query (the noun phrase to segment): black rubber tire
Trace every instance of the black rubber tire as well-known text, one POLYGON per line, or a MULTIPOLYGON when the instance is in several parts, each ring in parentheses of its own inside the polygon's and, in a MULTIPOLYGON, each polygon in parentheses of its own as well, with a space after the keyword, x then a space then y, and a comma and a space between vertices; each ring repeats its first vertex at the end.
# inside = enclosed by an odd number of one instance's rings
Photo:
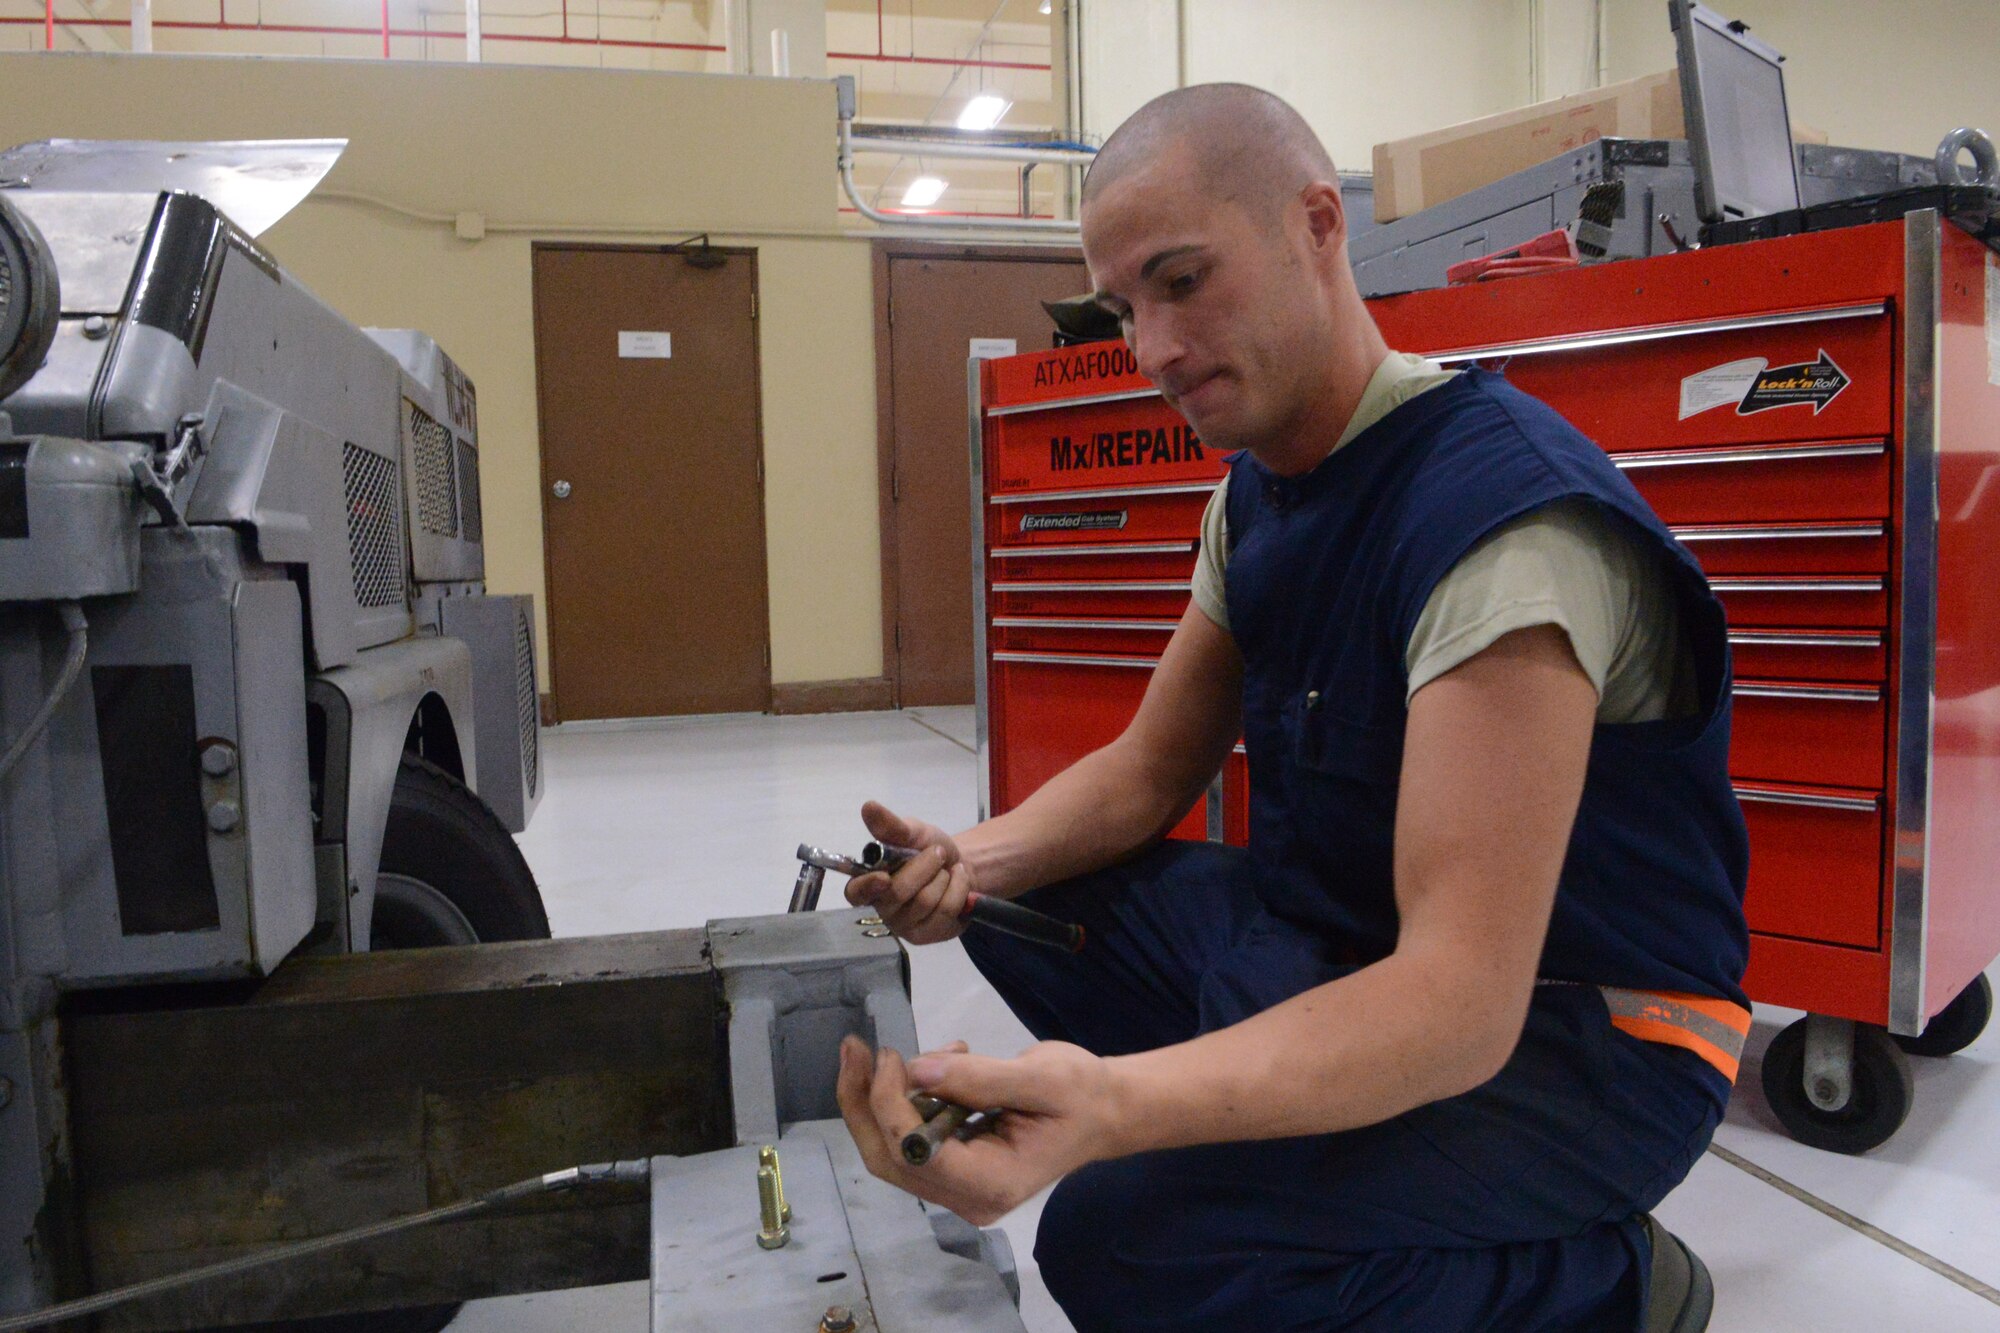
POLYGON ((1807 1020, 1802 1019, 1785 1028, 1768 1047, 1762 1066, 1762 1084, 1769 1105, 1789 1135, 1809 1146, 1850 1155, 1866 1152, 1886 1142, 1904 1124, 1913 1103, 1914 1081, 1908 1059, 1901 1047, 1879 1026, 1856 1024, 1851 1091, 1848 1104, 1838 1112, 1825 1112, 1811 1102, 1804 1087, 1804 1059, 1807 1020))
MULTIPOLYGON (((550 928, 535 880, 511 835, 481 799, 445 771, 414 755, 405 755, 398 773, 380 861, 380 870, 420 881, 441 893, 466 917, 481 942, 549 938, 550 928)), ((455 1319, 461 1306, 451 1304, 238 1326, 215 1333, 439 1333, 455 1319)), ((374 948, 399 949, 429 947, 441 941, 426 938, 422 920, 407 915, 395 920, 381 921, 374 948)))
MULTIPOLYGON (((398 775, 380 858, 380 871, 413 879, 434 888, 460 910, 481 942, 550 938, 549 922, 533 875, 512 836, 482 800, 450 774, 415 755, 405 755, 398 775)), ((418 923, 388 921, 381 940, 371 940, 371 950, 424 947, 440 941, 422 938, 418 923)))
POLYGON ((1982 973, 1932 1018, 1920 1036, 1893 1038, 1904 1051, 1912 1055, 1937 1058, 1956 1054, 1977 1040, 1989 1023, 1993 1009, 1993 989, 1990 979, 1982 973))

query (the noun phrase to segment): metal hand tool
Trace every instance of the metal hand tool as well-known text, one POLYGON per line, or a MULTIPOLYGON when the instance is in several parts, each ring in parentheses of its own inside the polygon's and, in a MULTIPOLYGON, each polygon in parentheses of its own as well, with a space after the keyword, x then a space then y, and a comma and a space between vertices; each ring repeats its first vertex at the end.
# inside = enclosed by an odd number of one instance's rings
MULTIPOLYGON (((961 916, 972 922, 1032 942, 1074 953, 1082 951, 1086 934, 1082 926, 1061 921, 1021 905, 974 892, 968 895, 968 904, 961 916)), ((892 873, 918 854, 916 850, 870 841, 863 850, 859 871, 846 871, 851 874, 879 871, 892 873)))
POLYGON ((945 1140, 952 1137, 967 1138, 994 1128, 1002 1111, 998 1109, 977 1111, 920 1091, 911 1091, 909 1101, 925 1119, 921 1125, 904 1136, 901 1142, 901 1152, 908 1165, 922 1166, 928 1163, 945 1140))

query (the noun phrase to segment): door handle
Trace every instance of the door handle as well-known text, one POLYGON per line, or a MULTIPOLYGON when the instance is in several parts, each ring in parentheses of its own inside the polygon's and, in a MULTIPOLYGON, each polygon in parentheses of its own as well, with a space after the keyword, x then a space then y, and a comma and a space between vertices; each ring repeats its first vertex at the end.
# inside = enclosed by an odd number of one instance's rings
POLYGON ((568 499, 572 492, 572 485, 566 480, 556 480, 552 486, 552 492, 556 499, 568 499))

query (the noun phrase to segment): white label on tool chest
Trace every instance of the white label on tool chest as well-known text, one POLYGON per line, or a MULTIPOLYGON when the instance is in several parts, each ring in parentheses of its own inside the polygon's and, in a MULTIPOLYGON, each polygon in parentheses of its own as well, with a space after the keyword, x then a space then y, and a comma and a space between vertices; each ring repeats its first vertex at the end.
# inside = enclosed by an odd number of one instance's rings
POLYGON ((1989 383, 2000 387, 2000 256, 1989 252, 1985 257, 1985 298, 1984 307, 1988 360, 1989 383))
POLYGON ((627 359, 670 359, 672 355, 672 334, 667 331, 631 331, 621 330, 618 334, 619 357, 627 359))
POLYGON ((1128 515, 1124 510, 1106 510, 1023 515, 1020 526, 1022 532, 1049 531, 1082 531, 1121 530, 1126 526, 1128 515))
POLYGON ((1740 404, 1768 363, 1767 358, 1749 358, 1720 365, 1684 378, 1681 383, 1679 414, 1681 420, 1720 406, 1740 404))
POLYGON ((1002 338, 970 338, 969 343, 969 359, 993 359, 1013 356, 1017 354, 1017 340, 1002 338))

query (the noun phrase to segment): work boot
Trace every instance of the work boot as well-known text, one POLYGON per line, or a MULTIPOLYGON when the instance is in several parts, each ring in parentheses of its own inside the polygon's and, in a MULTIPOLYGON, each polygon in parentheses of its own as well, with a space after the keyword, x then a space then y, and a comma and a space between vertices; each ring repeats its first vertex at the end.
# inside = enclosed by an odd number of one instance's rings
POLYGON ((1643 1326, 1645 1333, 1700 1333, 1708 1327, 1713 1308, 1714 1286, 1707 1268, 1685 1243, 1661 1226, 1649 1214, 1640 1217, 1651 1245, 1651 1269, 1648 1306, 1643 1326))

